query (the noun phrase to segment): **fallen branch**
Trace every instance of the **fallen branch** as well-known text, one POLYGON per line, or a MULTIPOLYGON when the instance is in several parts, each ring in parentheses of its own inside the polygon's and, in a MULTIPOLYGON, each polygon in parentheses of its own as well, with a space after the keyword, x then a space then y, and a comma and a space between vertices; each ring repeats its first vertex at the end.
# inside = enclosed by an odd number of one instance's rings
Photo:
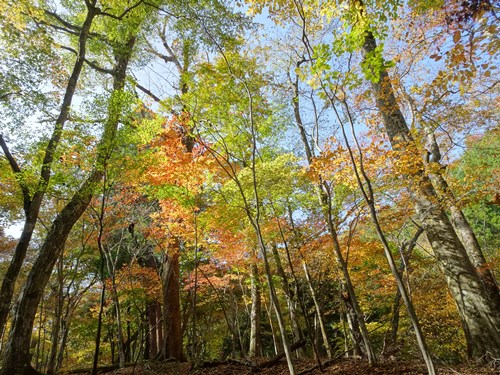
MULTIPOLYGON (((347 353, 351 351, 357 347, 358 345, 355 346, 350 348, 342 353, 341 353, 333 358, 326 361, 321 364, 321 366, 323 370, 330 366, 340 359, 341 358, 347 353)), ((304 375, 309 373, 315 370, 320 368, 319 364, 313 366, 298 373, 297 375, 304 375)))
MULTIPOLYGON (((267 368, 272 366, 276 364, 279 360, 285 356, 285 352, 283 351, 279 353, 276 356, 269 360, 265 362, 258 365, 258 368, 267 368)), ((307 340, 303 339, 295 343, 290 346, 290 351, 293 351, 298 349, 306 345, 306 341, 307 340)))

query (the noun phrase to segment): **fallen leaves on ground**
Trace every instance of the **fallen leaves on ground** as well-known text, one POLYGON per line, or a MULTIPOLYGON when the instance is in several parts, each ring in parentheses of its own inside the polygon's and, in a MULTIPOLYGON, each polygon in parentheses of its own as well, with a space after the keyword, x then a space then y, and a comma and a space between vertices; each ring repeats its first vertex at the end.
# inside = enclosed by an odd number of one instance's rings
MULTIPOLYGON (((157 363, 151 362, 104 373, 106 375, 253 375, 257 374, 266 375, 285 375, 289 374, 286 362, 283 360, 270 368, 258 369, 255 362, 253 366, 235 362, 209 363, 195 367, 188 363, 169 362, 157 363)), ((297 374, 305 373, 313 375, 386 375, 422 375, 427 374, 425 365, 417 362, 397 361, 387 361, 372 367, 364 360, 348 358, 344 358, 321 370, 317 368, 313 369, 317 364, 314 360, 296 360, 295 365, 297 374)), ((491 375, 499 373, 488 367, 479 367, 462 365, 458 366, 451 366, 437 365, 439 375, 491 375)))

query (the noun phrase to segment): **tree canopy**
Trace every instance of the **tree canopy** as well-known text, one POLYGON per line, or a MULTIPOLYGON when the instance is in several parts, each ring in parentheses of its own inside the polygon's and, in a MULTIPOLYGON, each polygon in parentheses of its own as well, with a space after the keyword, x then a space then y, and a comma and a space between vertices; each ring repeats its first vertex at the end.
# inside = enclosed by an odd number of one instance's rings
POLYGON ((469 361, 498 370, 500 354, 500 294, 497 281, 500 270, 500 183, 498 109, 498 5, 489 1, 419 1, 211 0, 178 2, 169 0, 68 0, 57 2, 0 0, 0 145, 2 149, 0 160, 0 375, 53 373, 85 367, 95 375, 102 366, 175 359, 202 368, 207 361, 235 361, 256 370, 275 365, 283 357, 289 374, 298 374, 301 361, 309 361, 320 372, 342 357, 360 357, 372 367, 393 359, 422 362, 427 374, 437 374, 437 366, 469 361))

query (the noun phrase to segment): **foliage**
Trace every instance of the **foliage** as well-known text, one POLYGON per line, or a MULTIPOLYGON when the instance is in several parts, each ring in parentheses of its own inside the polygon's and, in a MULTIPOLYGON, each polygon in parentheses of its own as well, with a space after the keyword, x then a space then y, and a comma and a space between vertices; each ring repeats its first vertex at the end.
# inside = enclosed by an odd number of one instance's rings
MULTIPOLYGON (((54 269, 36 318, 32 339, 37 369, 46 370, 59 300, 67 313, 59 326, 70 334, 60 351, 64 369, 92 364, 102 288, 104 293, 100 363, 116 362, 118 346, 117 308, 122 318, 131 360, 146 360, 150 336, 162 323, 161 313, 157 326, 148 321, 152 304, 165 311, 166 270, 174 257, 179 260, 180 307, 184 344, 191 361, 247 356, 252 320, 252 273, 256 270, 262 305, 260 313, 263 352, 270 357, 281 344, 264 274, 266 258, 289 336, 295 335, 290 315, 294 305, 297 325, 308 342, 304 353, 313 353, 312 342, 320 342, 319 321, 324 320, 330 342, 339 355, 350 338, 343 304, 342 274, 333 251, 335 244, 324 221, 324 207, 332 218, 341 250, 377 351, 384 351, 397 291, 370 216, 369 203, 373 203, 384 234, 414 303, 433 357, 448 362, 464 361, 467 350, 457 311, 424 234, 414 241, 411 253, 405 253, 421 221, 415 213, 413 191, 422 187, 422 176, 441 176, 449 189, 435 200, 448 213, 450 203, 463 210, 497 279, 500 275, 500 193, 497 68, 498 42, 495 10, 485 1, 316 1, 250 0, 236 7, 223 0, 130 2, 118 0, 97 3, 100 9, 90 31, 85 61, 68 118, 62 129, 46 185, 38 183, 44 155, 77 54, 81 26, 90 2, 68 0, 57 3, 0 0, 0 82, 1 136, 22 171, 15 171, 6 151, 0 161, 0 275, 4 278, 15 241, 2 230, 23 216, 23 187, 32 195, 41 189, 45 194, 25 268, 29 270, 52 221, 95 169, 104 173, 95 184, 91 203, 68 237, 59 268, 54 269), (374 109, 372 83, 390 85, 410 129, 412 143, 393 149, 382 131, 380 113, 374 109), (110 71, 132 37, 138 38, 124 87, 116 91, 110 71), (112 144, 100 144, 106 122, 120 113, 112 144), (370 53, 362 52, 369 32, 379 44, 370 53), (295 146, 305 141, 311 149, 311 161, 295 146), (95 164, 96 154, 109 145, 105 163, 95 164), (365 200, 358 181, 374 195, 365 200), (259 12, 271 18, 258 27, 259 12), (434 139, 438 150, 432 149, 428 139, 434 139)), ((420 358, 409 319, 401 308, 396 342, 391 344, 397 357, 420 358)), ((15 292, 24 284, 22 273, 15 292)))

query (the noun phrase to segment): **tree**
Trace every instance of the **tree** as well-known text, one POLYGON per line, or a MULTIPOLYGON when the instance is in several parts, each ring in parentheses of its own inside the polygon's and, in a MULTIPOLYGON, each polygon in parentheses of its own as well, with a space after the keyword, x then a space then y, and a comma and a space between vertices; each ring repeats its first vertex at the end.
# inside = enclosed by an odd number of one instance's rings
MULTIPOLYGON (((446 277, 450 291, 454 297, 461 315, 464 330, 466 334, 470 356, 479 359, 489 354, 495 356, 500 355, 500 336, 498 329, 500 323, 498 319, 500 308, 500 296, 496 284, 479 274, 476 267, 485 263, 482 254, 477 254, 480 259, 479 263, 467 253, 466 248, 460 240, 444 210, 436 201, 436 193, 430 176, 419 170, 415 176, 420 180, 417 187, 413 187, 412 192, 417 212, 431 244, 446 277)), ((394 149, 399 150, 407 150, 412 147, 414 141, 403 115, 396 100, 387 70, 383 65, 375 69, 373 64, 369 67, 375 75, 372 80, 373 93, 388 136, 394 149)), ((378 51, 377 44, 371 30, 367 24, 363 44, 363 50, 365 54, 365 61, 376 58, 378 51)))
MULTIPOLYGON (((103 176, 107 161, 112 153, 118 126, 121 120, 126 102, 124 92, 127 69, 132 53, 140 23, 136 23, 122 38, 114 41, 113 50, 115 65, 111 71, 113 78, 113 90, 109 100, 107 117, 100 142, 97 146, 97 154, 93 169, 65 206, 56 216, 41 248, 40 253, 34 263, 15 309, 14 316, 7 347, 3 354, 3 363, 2 374, 22 374, 30 368, 30 357, 29 352, 31 331, 37 306, 50 276, 51 271, 61 252, 71 229, 87 207, 94 193, 95 187, 103 176)), ((50 175, 50 164, 53 159, 55 147, 59 141, 64 123, 67 118, 71 101, 76 85, 76 80, 82 69, 85 62, 85 48, 91 24, 95 17, 99 15, 119 20, 139 5, 128 8, 120 15, 111 15, 102 11, 93 3, 86 2, 86 20, 79 33, 79 53, 62 108, 63 109, 56 124, 53 140, 49 142, 42 170, 42 182, 46 184, 50 175)), ((39 193, 35 206, 39 206, 43 194, 39 193)))
MULTIPOLYGON (((74 64, 71 75, 68 80, 63 100, 58 117, 55 124, 53 132, 46 147, 39 178, 33 193, 30 192, 30 188, 22 177, 19 178, 19 183, 23 198, 23 207, 25 215, 25 224, 9 268, 3 279, 0 293, 1 297, 0 308, 0 330, 2 330, 6 322, 16 280, 20 270, 34 231, 43 199, 50 179, 52 162, 66 122, 68 118, 71 105, 79 78, 85 62, 87 41, 92 23, 98 12, 95 3, 88 2, 86 16, 81 28, 79 26, 78 57, 74 64)), ((2 135, 0 135, 0 144, 13 172, 21 177, 22 171, 16 159, 12 156, 2 135)), ((41 8, 38 12, 44 12, 41 8)))

